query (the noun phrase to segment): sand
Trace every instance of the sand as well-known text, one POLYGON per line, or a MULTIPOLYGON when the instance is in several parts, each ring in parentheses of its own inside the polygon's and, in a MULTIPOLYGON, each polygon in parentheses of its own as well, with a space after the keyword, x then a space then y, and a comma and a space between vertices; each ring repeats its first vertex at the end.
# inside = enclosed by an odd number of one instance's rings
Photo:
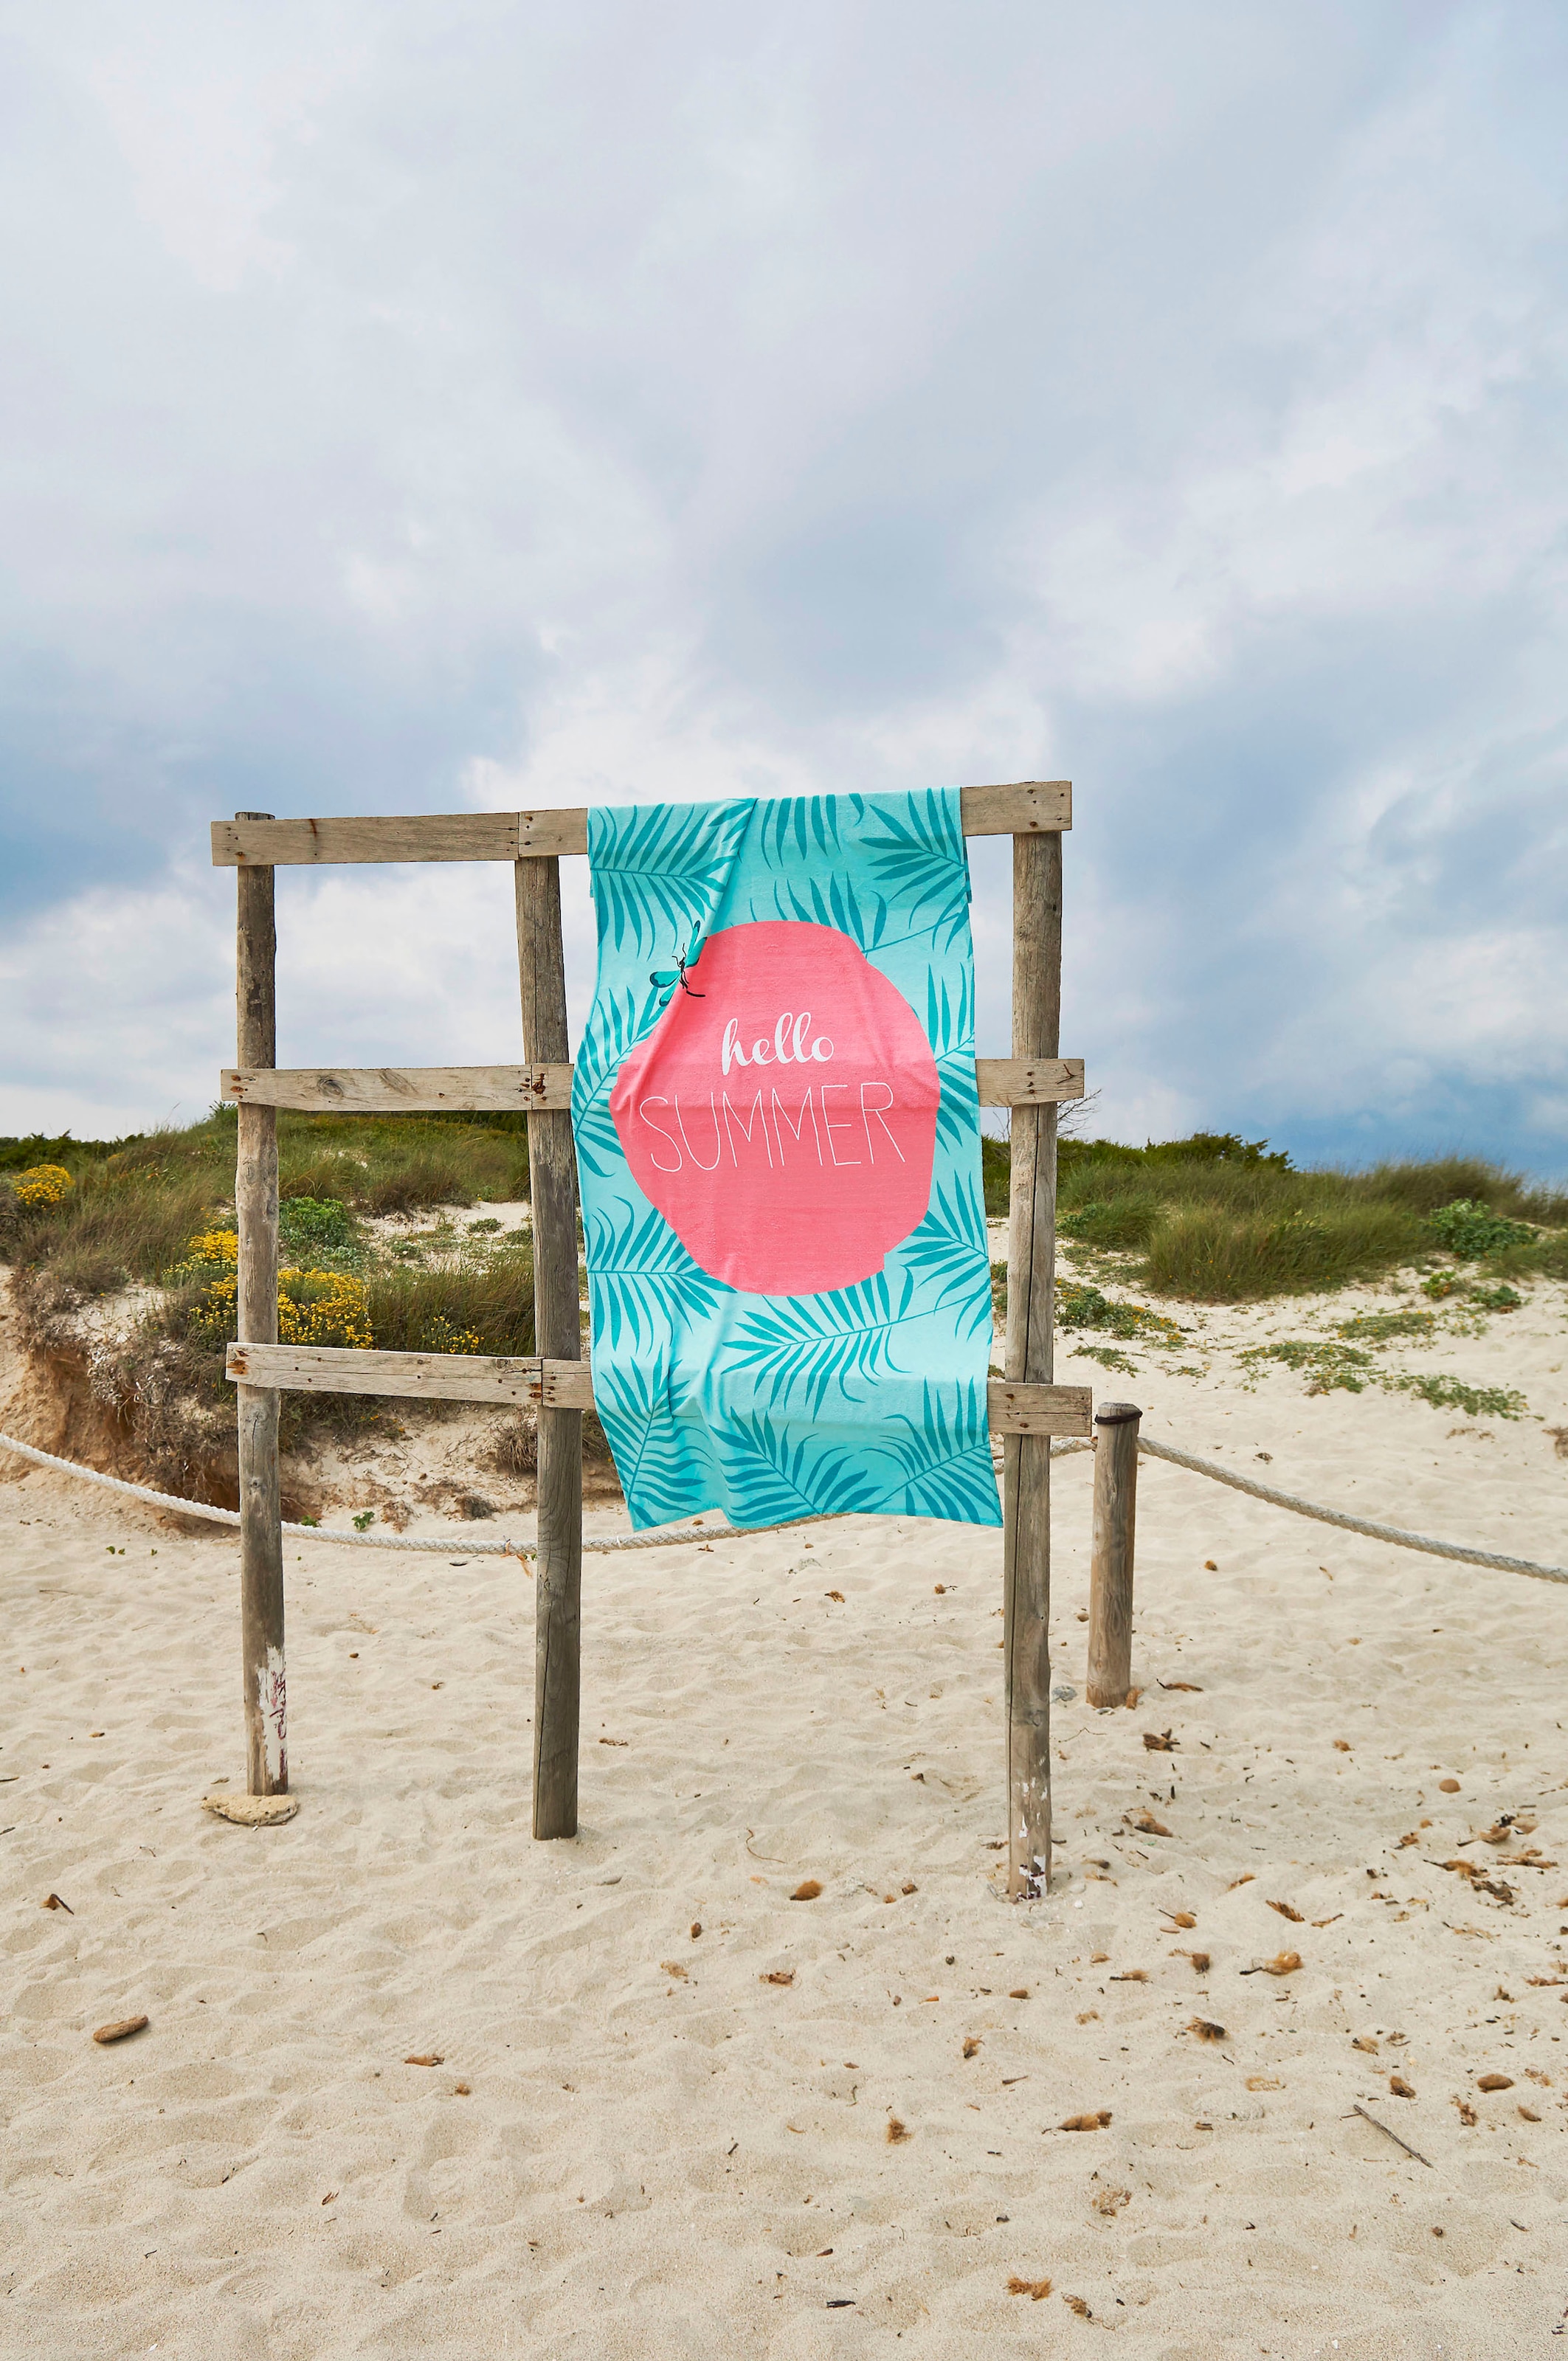
MULTIPOLYGON (((292 1822, 253 1832, 202 1810, 215 1780, 240 1784, 236 1547, 43 1475, 0 1484, 0 1868, 5 1898, 0 2352, 10 2355, 642 2356, 1091 2354, 1102 2331, 1151 2356, 1511 2355, 1543 2351, 1567 2304, 1559 2222, 1568 2179, 1568 1763, 1563 1733, 1568 1591, 1347 1538, 1153 1462, 1141 1474, 1135 1709, 1092 1713, 1082 1700, 1091 1463, 1057 1469, 1055 1889, 1031 1907, 1001 1898, 1000 1539, 992 1532, 888 1520, 587 1562, 581 1835, 548 1847, 529 1839, 532 1580, 517 1561, 447 1556, 289 1547, 292 1822), (102 2048, 93 2028, 145 2011, 147 2030, 102 2048), (1302 1963, 1288 1975, 1243 1972, 1288 1949, 1302 1963), (1442 1864, 1477 1861, 1491 1894, 1442 1864)), ((1146 1404, 1149 1432, 1323 1499, 1536 1557, 1564 1556, 1568 1467, 1544 1427, 1568 1422, 1565 1290, 1540 1287, 1522 1311, 1425 1355, 1475 1383, 1518 1386, 1530 1419, 1458 1417, 1381 1390, 1311 1398, 1291 1370, 1248 1371, 1246 1345, 1393 1302, 1388 1293, 1185 1321, 1189 1344, 1118 1373, 1065 1357, 1058 1372, 1146 1404)))

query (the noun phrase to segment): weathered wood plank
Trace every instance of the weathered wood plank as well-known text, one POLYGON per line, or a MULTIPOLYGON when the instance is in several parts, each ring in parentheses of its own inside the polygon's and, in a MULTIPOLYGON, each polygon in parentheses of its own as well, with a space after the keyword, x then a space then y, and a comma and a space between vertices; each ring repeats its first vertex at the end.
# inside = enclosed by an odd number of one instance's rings
MULTIPOLYGON (((582 1411, 542 1399, 538 1422, 536 1636, 532 1834, 541 1840, 569 1838, 577 1830, 580 1703, 580 1604, 582 1554, 582 1411)), ((566 1111, 541 1110, 528 1115, 536 1344, 542 1356, 572 1363, 582 1355, 577 1246, 577 1180, 571 1116, 566 1111)), ((541 1064, 565 1064, 569 1056, 559 859, 547 856, 519 858, 515 870, 515 901, 523 1042, 529 1059, 541 1064)))
POLYGON ((562 807, 528 811, 519 814, 519 858, 557 857, 587 854, 587 807, 562 807))
MULTIPOLYGON (((587 807, 565 807, 521 812, 242 820, 212 824, 213 865, 314 865, 357 862, 492 861, 558 857, 587 852, 587 807)), ((959 792, 964 835, 1057 833, 1071 827, 1071 783, 1058 781, 963 787, 959 792)))
MULTIPOLYGON (((264 1386, 241 1383, 236 1394, 243 1706, 246 1730, 247 1793, 260 1795, 288 1792, 286 1684, 278 1392, 264 1386)), ((237 1324, 241 1336, 265 1345, 276 1341, 278 1315, 279 1200, 276 1113, 269 1105, 243 1106, 236 1125, 237 1324)), ((276 939, 273 870, 259 866, 241 873, 236 881, 236 1044, 241 1065, 260 1070, 272 1064, 276 1052, 276 939)))
POLYGON ((1102 1402, 1095 1417, 1096 1439, 1092 1521, 1090 1619, 1086 1694, 1089 1704, 1096 1708, 1125 1706, 1131 1682, 1136 1488, 1140 1410, 1132 1404, 1102 1402))
POLYGON ((520 830, 518 814, 474 812, 433 815, 241 820, 212 824, 213 864, 216 866, 276 865, 321 865, 366 862, 510 861, 517 859, 520 830))
POLYGON ((981 1105, 1018 1107, 1061 1104, 1085 1096, 1085 1064, 1082 1059, 1036 1058, 981 1059, 976 1060, 979 1102, 981 1105))
MULTIPOLYGON (((560 1063, 549 1065, 415 1069, 224 1070, 220 1095, 241 1104, 311 1112, 400 1112, 519 1109, 529 1112, 570 1110, 573 1067, 560 1063)), ((1084 1096, 1084 1060, 981 1059, 976 1060, 979 1104, 989 1106, 1055 1104, 1084 1096)))
MULTIPOLYGON (((1014 1432, 1003 1441, 1004 1637, 1008 1772, 1009 1892, 1015 1899, 1035 1898, 1049 1892, 1051 1833, 1049 1721, 1050 1467, 1048 1441, 1037 1433, 1014 1432)), ((1016 1384, 1048 1384, 1052 1377, 1057 1116, 1054 1104, 1017 1106, 1013 1114, 1005 1377, 1016 1384)), ((1014 837, 1014 1057, 1053 1060, 1058 1053, 1061 956, 1062 839, 1059 834, 1014 837)))
MULTIPOLYGON (((594 1407, 590 1363, 551 1356, 493 1356, 384 1352, 315 1346, 230 1345, 227 1355, 228 1378, 277 1389, 532 1404, 549 1410, 585 1411, 594 1407)), ((1091 1391, 1084 1387, 1022 1384, 996 1378, 988 1383, 992 1431, 1004 1434, 1086 1435, 1091 1432, 1091 1391)))
POLYGON ((307 1112, 536 1111, 569 1109, 573 1070, 566 1064, 424 1069, 224 1070, 220 1094, 228 1101, 307 1112))
POLYGON ((238 1344, 227 1347, 226 1373, 230 1379, 290 1390, 489 1401, 519 1406, 539 1402, 541 1388, 540 1356, 495 1356, 367 1351, 339 1347, 238 1344))
POLYGON ((961 822, 964 836, 1058 834, 1071 828, 1071 784, 1068 780, 963 787, 960 791, 961 822))

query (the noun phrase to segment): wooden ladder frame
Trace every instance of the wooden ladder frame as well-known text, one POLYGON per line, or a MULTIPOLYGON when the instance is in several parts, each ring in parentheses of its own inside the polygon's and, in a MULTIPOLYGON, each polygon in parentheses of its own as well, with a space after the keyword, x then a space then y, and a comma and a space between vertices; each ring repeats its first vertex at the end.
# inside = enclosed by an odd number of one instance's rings
MULTIPOLYGON (((249 811, 212 826, 214 864, 237 870, 237 1066, 223 1073, 222 1096, 237 1104, 238 1339, 226 1359, 237 1392, 243 1676, 250 1794, 283 1793, 288 1785, 283 1571, 278 1436, 279 1389, 296 1389, 535 1403, 539 1411, 533 1836, 571 1837, 577 1828, 583 1411, 592 1406, 591 1371, 582 1356, 576 1234, 577 1212, 559 861, 588 849, 586 808, 415 817, 285 819, 249 811), (276 1119, 279 1107, 323 1113, 524 1108, 528 1116, 535 1296, 535 1355, 510 1357, 281 1346, 278 1341, 279 1199, 276 1119), (276 1065, 275 869, 280 865, 507 860, 514 863, 524 1065, 489 1068, 280 1070, 276 1065)), ((990 1426, 1003 1436, 1004 1625, 1009 1893, 1029 1898, 1048 1890, 1050 1864, 1049 1671, 1050 1436, 1090 1433, 1090 1389, 1052 1384, 1057 1105, 1084 1094, 1083 1061, 1059 1057, 1062 835, 1072 825, 1069 782, 1031 782, 960 789, 963 834, 1014 837, 1012 1058, 976 1060, 980 1103, 1013 1109, 1005 1376, 989 1382, 990 1426)))

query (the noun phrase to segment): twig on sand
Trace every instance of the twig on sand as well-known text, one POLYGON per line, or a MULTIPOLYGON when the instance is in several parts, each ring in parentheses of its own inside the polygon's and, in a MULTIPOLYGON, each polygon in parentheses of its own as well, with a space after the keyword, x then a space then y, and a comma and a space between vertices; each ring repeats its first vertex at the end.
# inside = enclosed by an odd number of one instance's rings
POLYGON ((1353 2112, 1382 2132, 1415 2159, 1430 2169, 1435 2169, 1428 2159, 1398 2134, 1374 2115, 1359 2103, 1354 2103, 1353 2112))

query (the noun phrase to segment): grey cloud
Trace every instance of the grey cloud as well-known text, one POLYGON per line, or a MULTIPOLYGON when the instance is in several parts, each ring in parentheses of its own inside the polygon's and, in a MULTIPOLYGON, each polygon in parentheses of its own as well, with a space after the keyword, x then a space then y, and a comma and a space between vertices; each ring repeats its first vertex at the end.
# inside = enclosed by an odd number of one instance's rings
MULTIPOLYGON (((1568 1161, 1568 1034, 1550 977, 1563 944, 1563 102, 1568 35, 1545 5, 1058 6, 527 11, 477 0, 219 11, 184 0, 137 19, 69 1, 10 36, 0 196, 28 232, 1 264, 13 365, 0 397, 0 792, 6 825, 0 1125, 204 1101, 226 1049, 225 881, 199 873, 206 818, 236 808, 398 809, 1070 774, 1069 1044, 1091 1057, 1111 1126, 1244 1122, 1323 1149, 1431 1142, 1483 1115, 1491 1145, 1539 1168, 1568 1161), (104 1030, 45 973, 71 940, 116 1005, 104 1030)), ((331 944, 297 939, 296 1056, 505 1055, 513 1014, 490 880, 287 885, 331 944)), ((1005 1032, 1005 859, 977 851, 977 932, 990 1047, 1005 1032)), ((570 923, 579 1005, 592 964, 580 895, 570 923)))

